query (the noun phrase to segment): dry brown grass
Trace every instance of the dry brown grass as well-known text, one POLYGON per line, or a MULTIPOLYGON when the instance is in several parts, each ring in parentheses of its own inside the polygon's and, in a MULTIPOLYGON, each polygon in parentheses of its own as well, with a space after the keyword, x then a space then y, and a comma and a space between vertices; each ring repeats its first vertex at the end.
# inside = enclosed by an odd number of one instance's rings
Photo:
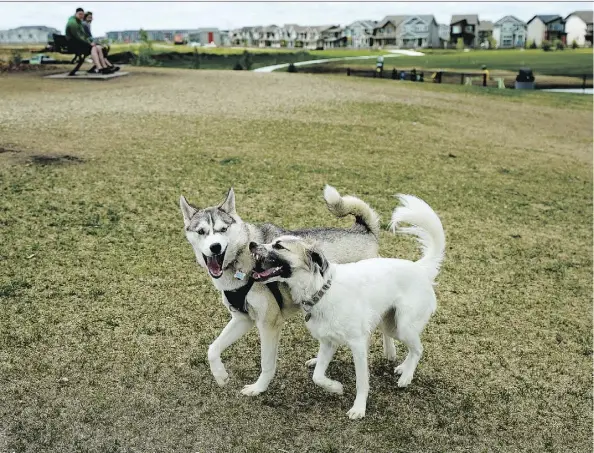
MULTIPOLYGON (((135 70, 132 76, 108 82, 45 80, 36 75, 10 75, 0 78, 0 441, 16 452, 294 452, 591 451, 592 403, 592 97, 551 93, 525 93, 335 77, 237 72, 135 70), (217 388, 205 360, 207 348, 229 318, 208 278, 195 267, 190 247, 184 240, 177 200, 181 192, 203 207, 219 200, 231 184, 236 188, 239 214, 251 221, 271 221, 287 227, 349 224, 331 219, 320 196, 325 182, 366 199, 386 220, 394 206, 394 192, 413 193, 425 199, 442 217, 448 240, 447 258, 438 285, 439 308, 423 337, 425 352, 413 384, 404 391, 397 389, 391 367, 383 360, 377 336, 371 348, 371 393, 367 419, 349 423, 345 415, 354 396, 354 373, 350 355, 341 348, 328 373, 345 384, 345 396, 331 396, 316 388, 303 364, 317 349, 299 317, 288 321, 282 340, 278 374, 266 395, 252 399, 239 396, 239 390, 259 373, 259 342, 254 331, 223 355, 232 377, 227 388, 217 388), (42 161, 36 155, 62 158, 42 161)), ((382 232, 382 256, 417 257, 414 242, 382 232)))

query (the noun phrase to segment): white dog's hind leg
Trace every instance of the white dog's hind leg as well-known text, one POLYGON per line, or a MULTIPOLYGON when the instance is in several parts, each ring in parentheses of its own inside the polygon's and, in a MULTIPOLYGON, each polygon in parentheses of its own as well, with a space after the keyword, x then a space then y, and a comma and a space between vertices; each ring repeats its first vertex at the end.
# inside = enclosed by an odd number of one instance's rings
POLYGON ((368 353, 367 339, 363 340, 364 341, 349 342, 349 346, 352 350, 355 368, 357 393, 354 403, 352 407, 347 414, 350 419, 359 419, 365 417, 367 399, 369 390, 369 377, 367 357, 368 353))
POLYGON ((279 344, 282 327, 282 321, 275 325, 266 324, 258 325, 261 343, 261 373, 257 381, 253 384, 247 385, 242 389, 241 394, 249 396, 255 396, 267 390, 269 384, 275 375, 279 344))
POLYGON ((383 341, 384 355, 387 360, 393 362, 397 361, 397 353, 394 341, 390 336, 383 332, 383 341))
POLYGON ((410 384, 419 361, 422 355, 423 349, 420 339, 419 334, 414 327, 410 324, 399 323, 397 330, 397 338, 405 344, 409 351, 403 363, 396 367, 394 372, 401 375, 398 381, 398 387, 405 387, 410 384))
POLYGON ((228 381, 228 374, 221 360, 220 356, 223 352, 226 349, 248 332, 253 327, 253 321, 248 317, 244 315, 232 315, 231 319, 214 342, 209 346, 208 353, 208 359, 211 371, 218 385, 223 387, 228 381))
POLYGON ((313 375, 313 382, 317 385, 332 393, 343 394, 343 385, 339 382, 328 378, 325 374, 337 348, 336 346, 330 342, 321 341, 315 369, 313 375))
POLYGON ((306 367, 315 367, 317 363, 317 357, 313 357, 315 358, 310 359, 305 362, 306 367))

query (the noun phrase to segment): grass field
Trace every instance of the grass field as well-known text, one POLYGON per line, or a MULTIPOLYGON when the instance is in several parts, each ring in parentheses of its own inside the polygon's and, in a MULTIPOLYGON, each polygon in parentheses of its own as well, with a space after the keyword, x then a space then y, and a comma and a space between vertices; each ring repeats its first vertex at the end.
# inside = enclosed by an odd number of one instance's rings
MULTIPOLYGON (((0 452, 209 452, 591 452, 592 445, 592 96, 468 88, 296 74, 135 69, 130 77, 101 83, 46 80, 34 75, 5 75, 0 83, 0 452), (239 215, 254 222, 270 221, 288 227, 350 224, 329 215, 321 197, 325 182, 368 201, 386 221, 395 205, 394 193, 412 193, 425 199, 442 217, 448 243, 445 264, 437 282, 438 309, 423 336, 425 353, 410 388, 398 390, 391 366, 382 358, 381 341, 376 333, 370 352, 371 391, 366 419, 352 423, 345 417, 354 397, 354 372, 350 354, 341 347, 328 373, 345 384, 344 396, 328 395, 314 385, 304 363, 318 351, 300 316, 288 320, 282 336, 278 373, 267 393, 252 399, 238 393, 259 374, 259 342, 255 330, 222 355, 232 379, 224 389, 216 386, 206 360, 207 348, 230 318, 208 278, 195 264, 191 248, 184 238, 178 200, 182 193, 199 206, 213 205, 234 185, 239 215)), ((383 232, 381 238, 381 255, 416 259, 415 241, 383 232)))
MULTIPOLYGON (((413 57, 398 55, 388 55, 386 51, 363 49, 337 49, 317 51, 304 51, 296 49, 283 49, 249 48, 248 51, 254 55, 254 68, 271 65, 324 58, 342 58, 369 55, 386 55, 386 66, 412 67, 437 70, 479 70, 484 63, 491 70, 504 70, 516 73, 520 67, 531 67, 536 74, 549 75, 592 76, 593 68, 593 49, 568 49, 561 51, 545 52, 541 50, 481 50, 466 52, 451 50, 428 49, 423 51, 427 55, 420 57, 413 57)), ((241 53, 247 49, 219 47, 221 48, 197 48, 198 52, 212 56, 203 58, 201 69, 232 69, 241 53), (227 58, 215 58, 222 55, 227 58)), ((192 57, 195 48, 187 46, 178 46, 161 43, 153 43, 153 49, 156 54, 174 52, 192 57)), ((370 68, 374 66, 375 61, 345 60, 324 64, 334 67, 370 68)), ((112 44, 110 54, 131 51, 137 54, 140 44, 112 44)), ((172 67, 192 67, 193 62, 180 59, 163 64, 172 67)), ((8 61, 14 46, 0 46, 0 60, 8 61)), ((39 46, 34 48, 20 48, 23 58, 28 58, 32 55, 31 51, 43 47, 39 46)), ((69 60, 69 55, 50 54, 54 59, 69 60)))
MULTIPOLYGON (((408 68, 440 69, 445 70, 475 70, 479 71, 482 65, 486 65, 491 71, 498 70, 504 70, 516 72, 522 67, 530 67, 535 74, 550 75, 573 75, 577 76, 588 75, 591 79, 593 70, 593 49, 568 49, 561 51, 545 52, 541 49, 520 51, 516 50, 482 50, 467 52, 451 52, 427 55, 418 57, 400 56, 386 61, 386 65, 408 68)), ((354 61, 344 61, 324 64, 341 67, 366 68, 373 67, 374 62, 354 61)))

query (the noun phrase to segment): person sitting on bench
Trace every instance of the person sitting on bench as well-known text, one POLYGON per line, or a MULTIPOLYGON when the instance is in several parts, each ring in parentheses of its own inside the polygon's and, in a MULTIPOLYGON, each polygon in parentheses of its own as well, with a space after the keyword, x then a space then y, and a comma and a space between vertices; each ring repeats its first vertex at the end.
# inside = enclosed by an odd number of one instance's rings
MULTIPOLYGON (((91 31, 91 25, 93 18, 93 12, 87 11, 84 15, 84 19, 82 23, 83 28, 88 38, 92 41, 94 41, 91 31)), ((104 47, 98 44, 95 44, 98 46, 108 68, 112 69, 113 72, 116 72, 120 70, 120 66, 114 66, 107 58, 107 53, 104 47)), ((88 72, 93 73, 97 66, 93 66, 88 72)))
POLYGON ((84 10, 81 8, 77 8, 75 15, 69 18, 66 26, 65 35, 70 41, 70 45, 77 50, 86 55, 90 55, 97 69, 95 71, 102 74, 109 74, 113 72, 113 70, 109 68, 103 56, 100 46, 97 46, 87 35, 82 25, 82 21, 84 17, 84 10))

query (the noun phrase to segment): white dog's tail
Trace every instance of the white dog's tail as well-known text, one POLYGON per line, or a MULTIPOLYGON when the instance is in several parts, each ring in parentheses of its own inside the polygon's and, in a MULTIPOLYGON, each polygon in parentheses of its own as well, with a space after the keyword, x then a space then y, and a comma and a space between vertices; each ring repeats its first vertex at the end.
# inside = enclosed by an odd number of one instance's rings
POLYGON ((324 197, 330 212, 339 217, 344 217, 348 215, 353 215, 357 224, 361 225, 378 238, 379 237, 380 227, 380 222, 379 217, 375 211, 366 203, 357 197, 351 196, 341 196, 337 190, 333 186, 326 185, 324 192, 324 197))
POLYGON ((397 228, 400 233, 411 234, 417 237, 421 245, 423 256, 417 263, 425 269, 432 281, 437 277, 441 263, 444 257, 445 247, 445 236, 442 224, 438 216, 429 205, 422 200, 414 196, 400 194, 398 197, 402 205, 395 209, 392 215, 390 226, 391 230, 395 233, 397 228), (402 222, 413 225, 410 227, 398 228, 398 224, 402 222))

